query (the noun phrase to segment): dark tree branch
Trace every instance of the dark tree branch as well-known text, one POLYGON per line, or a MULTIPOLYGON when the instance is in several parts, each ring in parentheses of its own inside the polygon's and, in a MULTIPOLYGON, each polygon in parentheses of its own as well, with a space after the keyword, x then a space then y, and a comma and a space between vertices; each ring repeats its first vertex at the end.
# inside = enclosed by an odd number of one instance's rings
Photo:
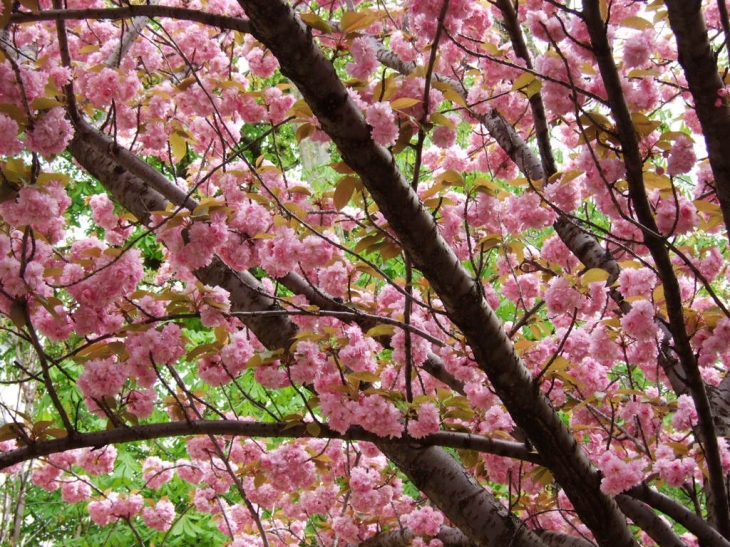
MULTIPOLYGON (((328 61, 314 44, 305 27, 288 6, 279 1, 239 0, 251 21, 251 33, 271 50, 278 59, 283 73, 297 86, 322 126, 338 147, 346 163, 357 172, 416 266, 424 275, 442 300, 451 319, 463 332, 479 365, 488 375, 497 393, 516 422, 526 433, 568 495, 581 518, 603 545, 635 545, 632 535, 614 501, 599 490, 599 477, 567 428, 553 409, 514 350, 494 312, 488 307, 476 285, 440 235, 435 222, 398 170, 389 152, 372 141, 369 128, 328 61)), ((445 512, 453 520, 452 511, 445 512)))
MULTIPOLYGON (((190 420, 116 428, 99 432, 78 433, 74 436, 34 442, 22 447, 0 454, 0 469, 35 458, 74 449, 142 441, 168 437, 178 437, 192 435, 228 435, 265 438, 315 438, 307 429, 307 424, 293 424, 289 422, 270 423, 228 420, 190 420)), ((417 440, 407 436, 389 441, 393 445, 409 445, 421 447, 445 447, 462 449, 508 457, 539 464, 541 460, 537 453, 529 452, 522 444, 465 433, 451 432, 439 432, 417 440)), ((320 424, 321 431, 317 437, 355 441, 381 442, 383 438, 356 426, 351 427, 343 435, 324 424, 320 424)))
POLYGON ((730 542, 722 536, 703 519, 681 504, 651 488, 647 484, 643 483, 628 490, 625 494, 643 502, 666 515, 695 535, 701 544, 707 547, 730 547, 730 542))
POLYGON ((644 236, 644 242, 654 259, 660 279, 663 285, 670 330, 674 341, 674 349, 678 356, 698 415, 698 435, 702 443, 710 478, 710 509, 720 533, 726 537, 730 537, 730 515, 718 444, 707 394, 685 325, 679 284, 662 237, 659 233, 646 192, 643 177, 643 163, 631 114, 625 100, 618 71, 614 62, 604 23, 600 13, 599 0, 586 0, 583 5, 584 18, 587 26, 596 60, 607 91, 609 102, 617 128, 622 150, 631 201, 644 236))
MULTIPOLYGON (((683 68, 705 139, 705 143, 715 181, 716 190, 724 220, 728 237, 730 237, 730 107, 725 100, 720 98, 718 91, 724 88, 725 84, 721 78, 702 14, 702 2, 698 0, 666 0, 670 26, 676 38, 679 62, 683 68)), ((720 5, 725 6, 724 0, 717 0, 720 5)), ((725 13, 724 21, 728 20, 725 13)))
POLYGON ((143 17, 153 18, 158 17, 192 21, 218 28, 237 31, 243 33, 249 33, 249 22, 245 19, 208 13, 200 10, 148 4, 142 5, 129 5, 123 7, 115 8, 80 9, 57 9, 40 11, 36 13, 25 12, 12 14, 9 22, 18 24, 51 21, 90 20, 90 19, 115 20, 143 17))
POLYGON ((644 531, 661 547, 686 547, 685 543, 680 539, 667 523, 660 518, 657 514, 653 512, 649 506, 624 494, 620 494, 615 498, 624 514, 628 517, 644 531))

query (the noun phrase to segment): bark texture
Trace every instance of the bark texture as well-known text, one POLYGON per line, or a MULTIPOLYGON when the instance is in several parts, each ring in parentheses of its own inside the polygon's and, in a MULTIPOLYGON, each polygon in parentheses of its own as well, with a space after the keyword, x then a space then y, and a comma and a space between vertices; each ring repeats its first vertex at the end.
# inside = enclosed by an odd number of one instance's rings
POLYGON ((620 78, 612 54, 598 0, 586 0, 583 4, 583 12, 595 57, 606 88, 610 107, 614 118, 623 155, 631 203, 644 236, 644 241, 654 260, 664 291, 669 327, 677 355, 698 414, 698 435, 702 443, 710 477, 708 494, 710 512, 722 535, 730 538, 730 515, 718 444, 708 397, 686 329, 679 286, 663 237, 659 233, 648 198, 643 178, 643 163, 638 144, 637 134, 622 90, 620 78))
POLYGON ((519 426, 524 430, 570 498, 582 520, 586 523, 602 545, 636 545, 624 519, 614 501, 599 490, 599 477, 569 431, 534 382, 529 372, 515 352, 498 319, 483 299, 477 286, 440 235, 436 224, 398 170, 390 153, 372 141, 369 128, 329 63, 313 42, 305 27, 288 6, 280 1, 240 0, 249 18, 252 34, 272 51, 279 61, 283 73, 297 86, 322 126, 338 147, 346 163, 358 173, 410 257, 442 300, 453 322, 459 327, 474 353, 476 360, 489 377, 497 393, 519 426))
POLYGON ((726 86, 718 71, 717 60, 710 43, 707 30, 701 9, 702 5, 701 0, 665 0, 671 28, 676 39, 679 63, 683 68, 703 132, 713 174, 715 178, 715 186, 728 236, 730 238, 730 107, 726 101, 716 102, 719 98, 718 91, 726 86))

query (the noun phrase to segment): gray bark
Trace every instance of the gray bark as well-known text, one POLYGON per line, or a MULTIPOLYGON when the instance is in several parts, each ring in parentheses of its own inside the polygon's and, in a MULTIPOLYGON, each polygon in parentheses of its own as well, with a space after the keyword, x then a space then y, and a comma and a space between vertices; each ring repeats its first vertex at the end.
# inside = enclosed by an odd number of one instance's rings
POLYGON ((569 431, 543 395, 514 349, 496 316, 483 299, 475 282, 462 267, 454 254, 440 235, 433 219, 398 170, 390 153, 372 141, 370 131, 361 114, 349 97, 331 65, 315 45, 304 26, 285 3, 275 0, 262 1, 239 0, 250 20, 252 34, 270 49, 279 61, 282 71, 299 89, 323 128, 338 147, 346 163, 358 173, 416 267, 422 272, 441 299, 452 321, 459 327, 473 351, 478 364, 487 374, 498 395, 518 425, 523 429, 571 500, 578 514, 602 545, 635 545, 631 532, 614 501, 599 490, 599 477, 569 431))
POLYGON ((719 73, 715 54, 710 43, 702 12, 702 2, 698 0, 665 0, 671 28, 677 42, 678 60, 683 68, 701 126, 713 174, 715 178, 715 185, 728 237, 730 237, 730 107, 725 100, 718 105, 714 104, 719 98, 718 91, 726 86, 719 73))

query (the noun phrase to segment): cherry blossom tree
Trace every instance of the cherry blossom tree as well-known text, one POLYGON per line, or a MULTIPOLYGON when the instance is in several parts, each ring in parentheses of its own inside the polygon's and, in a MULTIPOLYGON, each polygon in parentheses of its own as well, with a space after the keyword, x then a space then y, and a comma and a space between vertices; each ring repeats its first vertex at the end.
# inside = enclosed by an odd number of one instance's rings
POLYGON ((730 106, 726 87, 730 30, 725 0, 440 0, 372 1, 197 0, 120 3, 89 0, 3 0, 0 18, 0 307, 2 334, 0 461, 6 490, 0 536, 7 545, 35 545, 64 535, 63 544, 284 546, 291 545, 400 547, 529 546, 730 545, 729 473, 730 351, 728 232, 730 225, 730 106))

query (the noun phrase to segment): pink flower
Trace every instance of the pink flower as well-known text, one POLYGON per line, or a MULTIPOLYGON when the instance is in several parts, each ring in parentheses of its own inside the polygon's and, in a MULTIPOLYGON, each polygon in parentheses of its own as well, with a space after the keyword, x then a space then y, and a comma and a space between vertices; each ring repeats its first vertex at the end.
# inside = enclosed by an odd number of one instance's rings
POLYGON ((348 342, 346 346, 339 350, 339 358, 346 367, 351 369, 356 372, 375 372, 377 368, 377 364, 372 353, 377 350, 377 343, 371 338, 365 337, 358 326, 354 325, 345 328, 345 332, 348 342))
POLYGON ((288 491, 293 491, 311 486, 317 479, 315 467, 311 457, 306 451, 303 445, 296 443, 287 443, 262 456, 260 461, 262 467, 266 472, 272 484, 276 484, 278 488, 288 491))
POLYGON ((352 76, 361 80, 367 80, 372 73, 377 69, 378 65, 375 48, 371 38, 367 37, 359 37, 354 39, 350 47, 350 52, 355 63, 349 63, 346 67, 347 72, 352 76))
POLYGON ((144 501, 141 495, 137 494, 130 494, 127 496, 118 496, 113 500, 111 512, 118 518, 121 518, 129 520, 139 514, 141 511, 144 501))
POLYGON ((435 128, 432 133, 432 139, 434 144, 440 148, 448 148, 454 145, 456 138, 456 131, 449 127, 441 125, 435 128))
POLYGON ((222 510, 216 494, 212 488, 200 488, 195 491, 193 500, 193 504, 198 511, 202 513, 218 514, 222 510))
POLYGON ((278 62, 276 58, 271 52, 262 50, 261 48, 253 47, 246 57, 251 71, 254 75, 264 78, 268 78, 271 77, 278 66, 278 62))
POLYGON ((641 32, 633 35, 625 41, 623 50, 624 56, 624 65, 628 68, 641 66, 649 60, 651 49, 654 44, 653 35, 648 32, 641 32))
POLYGON ((552 314, 560 314, 567 313, 572 314, 576 308, 579 308, 583 301, 583 295, 571 286, 568 280, 563 277, 553 277, 548 284, 548 288, 545 294, 545 300, 548 310, 552 314))
POLYGON ((72 482, 66 482, 62 485, 61 492, 63 501, 67 503, 76 503, 84 501, 90 497, 91 491, 90 485, 80 479, 72 482))
POLYGON ((612 496, 616 495, 626 490, 639 483, 643 478, 644 461, 640 459, 625 459, 618 456, 612 451, 606 451, 599 458, 598 465, 603 475, 600 488, 605 493, 612 496))
POLYGON ((178 476, 183 480, 192 484, 199 484, 202 480, 203 476, 203 472, 197 465, 193 465, 190 461, 182 460, 178 460, 176 463, 176 471, 178 476))
POLYGON ((116 522, 119 518, 112 514, 112 503, 111 496, 115 496, 113 493, 110 497, 102 500, 96 500, 89 503, 87 509, 93 522, 100 526, 104 526, 112 522, 116 522))
POLYGON ((62 238, 64 225, 63 214, 71 201, 62 185, 58 182, 54 181, 47 184, 42 188, 32 187, 25 187, 21 188, 16 199, 7 201, 0 205, 0 215, 6 223, 15 226, 29 226, 47 236, 50 243, 54 243, 62 238))
POLYGON ((108 445, 98 449, 89 448, 81 452, 78 461, 78 465, 90 475, 96 476, 108 474, 112 472, 117 453, 116 448, 112 445, 108 445))
POLYGON ((171 480, 173 476, 172 465, 168 462, 164 462, 158 457, 151 456, 145 460, 142 467, 143 473, 143 477, 146 482, 147 487, 154 489, 159 489, 162 485, 171 480))
POLYGON ((678 487, 683 485, 694 473, 697 467, 696 462, 691 458, 675 458, 672 456, 659 459, 654 463, 653 470, 659 473, 660 478, 672 487, 678 487))
POLYGON ((89 198, 88 202, 92 210, 92 218, 94 222, 106 230, 110 230, 115 228, 118 226, 119 220, 117 216, 114 212, 114 205, 113 203, 106 194, 95 194, 89 198))
POLYGON ((625 268, 620 272, 618 280, 620 293, 625 297, 639 296, 650 297, 657 281, 656 276, 652 270, 645 267, 636 269, 630 268, 625 268))
POLYGON ((657 327, 654 321, 654 308, 651 302, 644 300, 633 302, 631 311, 621 318, 621 324, 626 333, 638 340, 647 340, 655 337, 657 332, 657 327))
POLYGON ((693 148, 694 144, 690 137, 681 134, 675 141, 672 146, 667 163, 667 174, 671 176, 682 174, 689 172, 695 164, 697 159, 693 148))
POLYGON ((420 405, 417 412, 418 420, 411 420, 408 424, 407 431, 410 436, 416 438, 420 438, 433 433, 437 433, 440 429, 440 419, 438 409, 434 403, 426 403, 420 405))
POLYGON ((34 470, 31 478, 35 485, 49 492, 57 490, 60 486, 60 484, 57 479, 61 474, 62 470, 52 465, 44 464, 42 466, 34 470))
POLYGON ((586 397, 598 391, 604 391, 609 383, 606 367, 590 357, 587 357, 581 361, 579 366, 574 368, 572 372, 575 378, 584 385, 581 391, 586 397))
POLYGON ((127 378, 125 367, 121 364, 116 362, 116 358, 112 356, 106 359, 88 361, 85 365, 84 370, 77 380, 77 385, 85 397, 93 399, 101 399, 105 397, 113 397, 119 393, 127 378))
POLYGON ((289 110, 295 101, 295 97, 290 94, 285 94, 277 87, 272 87, 264 90, 264 96, 269 109, 268 120, 273 124, 277 124, 281 123, 285 120, 289 110))
POLYGON ((679 430, 689 430, 693 425, 697 423, 697 414, 693 399, 688 395, 680 395, 677 400, 677 409, 672 419, 672 426, 679 430))
POLYGON ((425 506, 410 513, 406 518, 406 522, 411 531, 417 535, 423 535, 434 536, 438 534, 444 521, 444 517, 441 513, 429 506, 425 506))
POLYGON ((20 153, 23 149, 23 143, 18 139, 19 128, 15 120, 4 114, 0 114, 0 156, 13 156, 20 153))
POLYGON ((134 390, 130 391, 127 400, 127 408, 130 413, 140 418, 146 418, 150 416, 154 409, 154 404, 157 398, 157 392, 153 389, 144 389, 140 390, 134 390))
POLYGON ((286 227, 278 229, 274 238, 266 239, 262 245, 259 254, 261 267, 274 277, 282 277, 293 270, 296 266, 301 246, 301 242, 297 237, 295 232, 290 228, 286 227))
POLYGON ((63 151, 71 140, 74 132, 71 124, 65 117, 65 112, 63 108, 54 106, 51 110, 35 119, 31 129, 27 133, 27 145, 30 150, 38 152, 47 159, 63 151))
POLYGON ((665 235, 676 234, 683 234, 688 232, 695 228, 699 223, 699 219, 695 205, 684 196, 678 195, 675 201, 673 197, 665 198, 660 198, 659 202, 656 208, 656 221, 660 232, 665 235))
POLYGON ((382 146, 392 146, 396 142, 398 135, 398 129, 395 122, 395 116, 389 103, 383 102, 378 102, 368 108, 366 116, 366 121, 372 128, 371 134, 374 141, 382 146))
POLYGON ((352 411, 344 402, 340 396, 320 392, 320 408, 323 414, 327 419, 328 426, 341 433, 345 433, 353 422, 353 415, 352 411))
POLYGON ((175 507, 169 500, 159 500, 154 507, 145 507, 142 512, 142 518, 147 526, 159 532, 165 532, 170 529, 175 518, 175 507))
POLYGON ((361 398, 360 401, 354 404, 352 409, 353 415, 353 421, 357 423, 366 430, 374 433, 382 437, 400 437, 403 431, 403 427, 400 422, 401 414, 393 403, 378 395, 369 395, 361 398))

